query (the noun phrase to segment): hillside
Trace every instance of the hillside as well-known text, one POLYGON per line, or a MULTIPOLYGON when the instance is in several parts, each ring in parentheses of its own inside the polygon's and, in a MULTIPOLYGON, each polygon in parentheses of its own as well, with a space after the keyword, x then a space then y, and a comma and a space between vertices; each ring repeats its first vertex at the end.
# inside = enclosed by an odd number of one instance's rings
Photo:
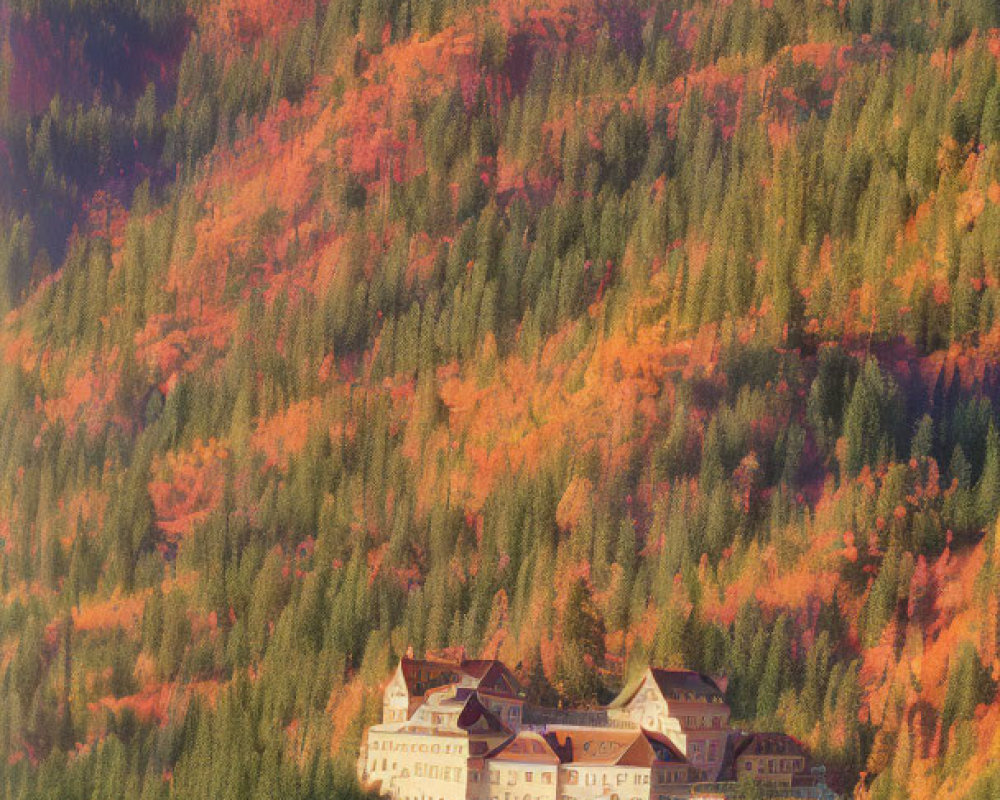
POLYGON ((602 703, 649 662, 727 674, 734 721, 795 735, 828 767, 831 785, 864 798, 989 798, 1000 795, 1000 369, 1000 7, 992 0, 421 0, 4 0, 0 5, 0 792, 11 798, 355 797, 352 767, 362 728, 380 714, 380 687, 401 653, 455 649, 508 662, 537 698, 602 703))

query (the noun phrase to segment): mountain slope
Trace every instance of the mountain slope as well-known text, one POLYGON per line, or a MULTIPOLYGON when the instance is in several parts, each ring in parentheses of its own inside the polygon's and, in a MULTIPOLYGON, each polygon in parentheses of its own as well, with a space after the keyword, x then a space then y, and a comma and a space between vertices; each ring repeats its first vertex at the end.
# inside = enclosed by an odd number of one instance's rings
POLYGON ((828 768, 835 786, 875 797, 989 797, 996 793, 998 635, 994 529, 1000 504, 996 303, 1000 273, 1000 21, 992 2, 523 2, 197 3, 59 2, 9 4, 0 15, 5 298, 0 337, 0 510, 2 617, 0 735, 7 795, 118 796, 324 796, 357 791, 347 775, 363 725, 379 712, 376 689, 399 653, 455 647, 506 659, 536 695, 600 702, 647 660, 728 673, 735 719, 795 733, 828 768), (37 55, 53 40, 66 41, 64 60, 43 68, 37 55), (121 42, 127 65, 103 63, 104 41, 121 42))

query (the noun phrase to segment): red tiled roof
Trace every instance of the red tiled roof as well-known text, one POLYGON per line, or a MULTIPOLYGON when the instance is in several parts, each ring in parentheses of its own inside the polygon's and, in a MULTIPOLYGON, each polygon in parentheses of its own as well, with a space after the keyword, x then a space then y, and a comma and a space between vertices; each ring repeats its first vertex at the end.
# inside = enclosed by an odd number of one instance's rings
POLYGON ((545 738, 538 733, 530 732, 521 732, 491 752, 488 757, 492 760, 526 763, 533 763, 557 765, 561 761, 545 738))
POLYGON ((658 762, 673 762, 686 763, 684 756, 665 738, 645 730, 590 729, 551 728, 545 738, 563 763, 583 763, 649 767, 658 762))

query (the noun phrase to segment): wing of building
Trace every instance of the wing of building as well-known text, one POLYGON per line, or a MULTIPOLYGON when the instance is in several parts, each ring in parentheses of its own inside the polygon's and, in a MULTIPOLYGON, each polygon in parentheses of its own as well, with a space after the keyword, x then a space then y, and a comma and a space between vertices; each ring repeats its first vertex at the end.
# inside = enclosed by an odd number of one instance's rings
POLYGON ((475 691, 459 685, 449 685, 430 692, 408 720, 386 722, 370 727, 365 735, 359 762, 359 776, 363 783, 399 800, 465 800, 468 796, 469 772, 483 770, 486 755, 511 738, 510 730, 483 703, 475 691))
POLYGON ((782 733, 749 733, 732 735, 720 778, 726 781, 736 781, 748 777, 770 786, 789 787, 810 781, 809 768, 809 759, 802 744, 792 737, 782 733))
POLYGON ((442 687, 456 685, 476 691, 482 701, 508 725, 514 728, 519 728, 523 704, 523 692, 511 672, 502 662, 495 660, 468 660, 444 661, 425 659, 403 658, 385 691, 383 705, 383 722, 400 722, 410 719, 431 692, 442 687))
POLYGON ((728 734, 730 710, 725 701, 724 688, 718 679, 694 671, 648 668, 639 679, 628 686, 611 705, 612 719, 628 721, 647 730, 656 731, 669 738, 694 766, 702 771, 708 780, 714 780, 720 773, 728 734))

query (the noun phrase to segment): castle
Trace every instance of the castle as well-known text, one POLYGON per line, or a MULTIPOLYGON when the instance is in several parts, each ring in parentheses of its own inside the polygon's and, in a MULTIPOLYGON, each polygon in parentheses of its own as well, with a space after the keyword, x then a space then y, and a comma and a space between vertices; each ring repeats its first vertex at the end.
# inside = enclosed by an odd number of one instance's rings
POLYGON ((692 671, 649 668, 608 706, 600 709, 555 709, 529 705, 515 675, 498 660, 434 660, 403 658, 383 694, 383 721, 366 730, 357 764, 360 781, 394 800, 664 800, 691 796, 692 784, 707 781, 733 781, 745 776, 771 786, 789 787, 807 780, 807 757, 801 745, 784 734, 741 734, 730 730, 725 680, 692 671))

